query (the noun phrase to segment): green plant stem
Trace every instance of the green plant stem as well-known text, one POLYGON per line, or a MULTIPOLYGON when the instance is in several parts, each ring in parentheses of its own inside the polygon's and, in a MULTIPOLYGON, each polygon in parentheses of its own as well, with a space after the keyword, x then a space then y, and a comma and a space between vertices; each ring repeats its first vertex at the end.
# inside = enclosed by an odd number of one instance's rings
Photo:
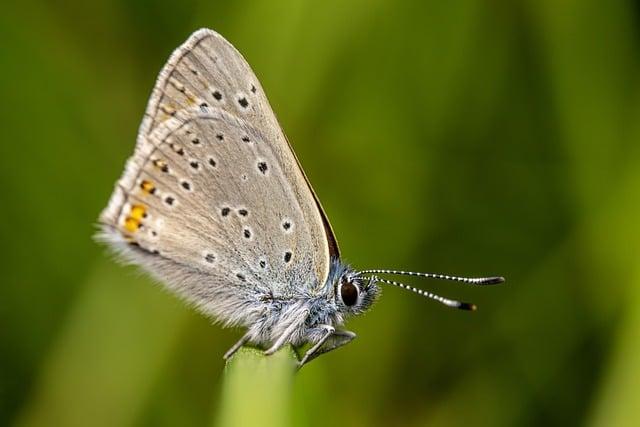
POLYGON ((265 356, 262 351, 251 348, 242 347, 227 363, 222 388, 220 409, 217 424, 221 426, 290 426, 291 414, 291 393, 297 358, 292 348, 288 346, 272 356, 265 356))

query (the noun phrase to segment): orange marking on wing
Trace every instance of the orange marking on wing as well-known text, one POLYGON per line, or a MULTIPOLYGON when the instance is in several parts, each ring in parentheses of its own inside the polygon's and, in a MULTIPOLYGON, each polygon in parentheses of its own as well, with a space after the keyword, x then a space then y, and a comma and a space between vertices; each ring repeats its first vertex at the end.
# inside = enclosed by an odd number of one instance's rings
POLYGON ((136 231, 137 231, 141 224, 140 221, 132 217, 127 217, 124 222, 124 228, 128 231, 132 233, 136 231))
POLYGON ((146 208, 142 205, 138 204, 131 206, 130 217, 131 218, 135 220, 139 221, 146 216, 146 208))
POLYGON ((146 195, 147 194, 154 194, 156 189, 154 185, 151 181, 145 180, 143 180, 140 185, 140 187, 146 195))

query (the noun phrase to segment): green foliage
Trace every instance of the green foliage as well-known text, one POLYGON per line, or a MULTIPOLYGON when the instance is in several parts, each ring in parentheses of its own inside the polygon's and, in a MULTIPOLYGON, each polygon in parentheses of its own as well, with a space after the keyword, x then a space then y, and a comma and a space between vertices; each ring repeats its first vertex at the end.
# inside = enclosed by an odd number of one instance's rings
POLYGON ((284 427, 291 425, 292 403, 292 388, 297 359, 292 349, 288 347, 269 357, 263 355, 262 351, 246 347, 240 349, 227 363, 222 388, 222 398, 217 426, 245 426, 284 427))

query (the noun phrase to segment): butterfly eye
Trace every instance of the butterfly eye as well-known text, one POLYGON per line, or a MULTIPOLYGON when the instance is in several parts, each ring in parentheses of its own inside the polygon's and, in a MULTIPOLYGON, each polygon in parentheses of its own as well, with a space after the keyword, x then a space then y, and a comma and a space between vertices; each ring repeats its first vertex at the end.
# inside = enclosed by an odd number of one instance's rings
POLYGON ((351 306, 355 305, 358 299, 358 288, 351 282, 343 281, 340 287, 340 296, 343 303, 347 306, 351 306))

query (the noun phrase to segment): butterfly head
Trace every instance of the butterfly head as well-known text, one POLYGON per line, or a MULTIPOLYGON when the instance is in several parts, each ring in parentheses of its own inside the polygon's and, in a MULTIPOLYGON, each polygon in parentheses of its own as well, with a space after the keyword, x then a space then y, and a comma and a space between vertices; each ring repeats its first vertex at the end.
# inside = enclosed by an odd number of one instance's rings
POLYGON ((339 276, 335 283, 335 292, 334 296, 336 305, 341 313, 347 316, 360 314, 367 310, 376 300, 380 292, 374 281, 368 278, 363 278, 353 271, 346 270, 339 276))

